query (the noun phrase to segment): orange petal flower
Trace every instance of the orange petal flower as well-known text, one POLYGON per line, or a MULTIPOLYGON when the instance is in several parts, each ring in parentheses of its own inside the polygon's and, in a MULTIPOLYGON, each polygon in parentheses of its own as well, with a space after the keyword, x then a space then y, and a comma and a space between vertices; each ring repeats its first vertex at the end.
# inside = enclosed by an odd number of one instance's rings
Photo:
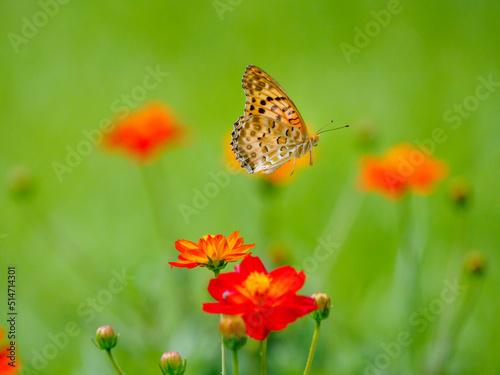
MULTIPOLYGON (((5 345, 4 347, 0 346, 0 349, 0 375, 11 375, 19 373, 21 367, 19 359, 17 357, 18 353, 16 348, 16 359, 14 363, 15 367, 12 366, 8 363, 12 363, 12 359, 7 357, 11 355, 10 350, 10 344, 5 345)), ((0 345, 4 338, 4 331, 0 327, 0 345)))
POLYGON ((171 113, 164 107, 160 103, 151 104, 135 112, 130 114, 120 121, 115 124, 112 130, 105 138, 105 143, 109 149, 114 149, 123 151, 131 156, 141 162, 149 161, 160 154, 167 146, 178 142, 182 134, 182 129, 178 126, 171 113))
MULTIPOLYGON (((255 173, 254 175, 265 179, 273 185, 285 185, 292 181, 298 170, 308 166, 310 162, 308 155, 301 158, 295 158, 295 170, 293 174, 291 173, 294 169, 294 161, 293 159, 285 163, 272 174, 267 174, 255 173)), ((224 151, 225 164, 228 163, 231 170, 249 173, 244 169, 242 168, 240 162, 237 161, 230 144, 231 140, 231 136, 230 135, 224 138, 224 151)))
POLYGON ((432 158, 422 151, 409 144, 400 144, 388 150, 384 156, 380 158, 370 155, 365 157, 361 162, 361 189, 368 191, 374 191, 379 192, 388 197, 394 199, 399 199, 408 191, 413 191, 418 193, 427 194, 431 192, 435 183, 444 177, 447 173, 447 168, 446 164, 438 160, 432 158))
POLYGON ((171 266, 191 268, 198 266, 206 267, 214 271, 219 271, 226 266, 227 262, 233 262, 252 254, 245 252, 255 246, 254 244, 248 245, 243 245, 244 239, 239 237, 240 232, 236 231, 228 237, 219 234, 215 236, 207 235, 202 238, 196 243, 184 239, 176 241, 175 246, 177 250, 182 253, 178 256, 179 262, 168 262, 171 266))

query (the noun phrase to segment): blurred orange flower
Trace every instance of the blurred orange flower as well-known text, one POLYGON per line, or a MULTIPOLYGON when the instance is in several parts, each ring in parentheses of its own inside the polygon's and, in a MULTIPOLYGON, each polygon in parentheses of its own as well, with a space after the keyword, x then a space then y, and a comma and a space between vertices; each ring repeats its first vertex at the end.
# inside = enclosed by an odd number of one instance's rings
MULTIPOLYGON (((308 155, 301 158, 295 158, 295 170, 292 175, 294 167, 294 161, 293 159, 283 165, 272 174, 267 174, 255 173, 254 175, 265 179, 273 185, 285 185, 293 180, 294 176, 298 170, 303 168, 309 165, 310 161, 308 155)), ((240 162, 237 161, 230 144, 231 140, 231 135, 224 138, 224 146, 225 153, 224 157, 226 162, 229 162, 229 166, 231 170, 249 173, 244 169, 242 168, 240 162)))
POLYGON ((251 254, 245 252, 255 246, 254 244, 248 245, 243 245, 244 239, 239 237, 240 231, 236 231, 228 237, 219 234, 215 236, 207 235, 202 238, 196 243, 184 239, 176 241, 175 246, 177 250, 182 253, 178 256, 179 262, 169 262, 172 269, 174 266, 179 267, 193 268, 197 266, 206 267, 213 271, 219 271, 225 267, 227 263, 235 261, 245 257, 251 254))
POLYGON ((435 183, 444 177, 447 173, 447 165, 439 160, 434 159, 422 151, 409 144, 404 143, 395 146, 388 150, 384 156, 380 158, 372 155, 365 156, 361 162, 361 186, 362 190, 379 192, 388 197, 394 199, 399 199, 409 190, 419 193, 426 194, 431 192, 435 183))
MULTIPOLYGON (((16 367, 10 366, 12 365, 8 364, 13 362, 11 358, 7 357, 11 355, 10 351, 10 347, 8 343, 5 347, 0 346, 0 349, 0 375, 11 375, 19 373, 20 369, 20 361, 16 358, 14 363, 16 367)), ((4 337, 4 332, 2 328, 0 328, 0 345, 3 341, 4 337)), ((17 355, 17 348, 16 350, 16 357, 17 355)))
POLYGON ((171 112, 162 105, 158 103, 154 103, 144 107, 137 111, 130 114, 115 124, 112 130, 105 138, 105 144, 108 148, 123 151, 142 163, 150 161, 161 153, 167 146, 178 143, 183 133, 182 129, 175 120, 171 112))

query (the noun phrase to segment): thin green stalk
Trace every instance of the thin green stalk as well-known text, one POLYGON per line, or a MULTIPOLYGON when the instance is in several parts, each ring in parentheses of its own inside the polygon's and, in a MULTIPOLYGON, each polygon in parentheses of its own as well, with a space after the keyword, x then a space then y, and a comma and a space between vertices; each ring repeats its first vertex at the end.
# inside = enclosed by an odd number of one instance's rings
POLYGON ((239 375, 239 371, 238 356, 237 351, 236 349, 232 351, 233 357, 233 375, 239 375))
MULTIPOLYGON (((223 339, 223 335, 221 332, 221 374, 224 375, 226 374, 226 357, 224 344, 223 339)), ((222 319, 222 315, 221 313, 221 317, 222 319)))
POLYGON ((146 193, 151 212, 156 229, 157 236, 159 243, 163 246, 167 246, 165 238, 164 227, 162 217, 160 213, 161 205, 157 196, 155 192, 155 187, 150 179, 148 171, 146 171, 145 167, 140 167, 141 175, 142 175, 146 193))
POLYGON ((267 338, 262 341, 261 342, 261 375, 266 375, 267 371, 267 341, 268 339, 267 338))
POLYGON ((119 375, 124 375, 124 373, 119 366, 114 357, 111 351, 111 349, 107 349, 106 351, 109 359, 110 359, 111 362, 113 367, 119 375))
POLYGON ((310 371, 312 364, 315 350, 319 334, 321 321, 316 321, 316 324, 314 333, 311 345, 307 362, 306 367, 304 373, 304 375, 308 375, 310 371))

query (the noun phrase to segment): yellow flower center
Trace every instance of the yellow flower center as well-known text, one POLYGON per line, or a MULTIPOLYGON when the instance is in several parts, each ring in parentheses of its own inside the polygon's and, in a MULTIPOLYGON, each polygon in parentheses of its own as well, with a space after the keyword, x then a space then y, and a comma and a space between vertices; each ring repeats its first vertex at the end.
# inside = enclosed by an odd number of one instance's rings
POLYGON ((243 285, 246 290, 255 298, 258 300, 264 300, 267 295, 271 282, 271 278, 267 275, 263 273, 256 272, 252 272, 244 282, 243 285))

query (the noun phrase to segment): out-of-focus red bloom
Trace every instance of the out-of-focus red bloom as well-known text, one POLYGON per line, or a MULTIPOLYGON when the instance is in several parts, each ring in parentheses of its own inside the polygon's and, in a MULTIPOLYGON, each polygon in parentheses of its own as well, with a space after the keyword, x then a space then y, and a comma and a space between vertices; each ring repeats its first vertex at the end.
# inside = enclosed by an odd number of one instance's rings
POLYGON ((297 291, 304 285, 306 275, 302 272, 298 272, 290 266, 285 266, 275 269, 269 274, 258 257, 249 256, 235 267, 235 272, 222 274, 209 282, 208 292, 219 302, 203 304, 204 312, 242 316, 246 326, 246 330, 249 336, 257 340, 265 340, 271 331, 279 331, 285 329, 288 324, 316 309, 317 307, 313 299, 306 296, 296 295, 297 291))
POLYGON ((229 262, 235 261, 245 257, 251 254, 245 252, 255 246, 254 244, 247 245, 243 245, 244 239, 239 237, 240 232, 236 231, 227 238, 220 234, 215 236, 207 235, 202 238, 196 243, 184 239, 176 241, 175 246, 177 250, 182 253, 178 256, 179 262, 168 262, 171 266, 192 268, 199 266, 206 267, 212 270, 221 270, 229 262))
POLYGON ((361 162, 361 189, 368 191, 374 191, 379 192, 388 197, 394 199, 399 199, 408 191, 413 191, 417 193, 426 194, 431 192, 435 183, 444 177, 447 173, 447 168, 446 164, 429 156, 424 152, 416 148, 409 144, 400 144, 388 150, 384 156, 380 158, 372 155, 365 156, 361 162))
MULTIPOLYGON (((285 185, 292 181, 298 170, 308 166, 310 162, 308 155, 301 158, 295 158, 295 171, 294 168, 294 161, 293 159, 284 164, 274 172, 271 174, 254 173, 254 175, 265 179, 273 185, 282 186, 280 185, 285 185)), ((233 171, 243 172, 248 175, 248 172, 241 167, 241 163, 237 161, 235 155, 232 151, 232 146, 230 145, 231 139, 230 133, 224 140, 224 154, 225 164, 233 171)))
POLYGON ((142 163, 149 161, 160 154, 167 146, 178 143, 183 133, 182 129, 175 120, 171 112, 159 103, 155 103, 147 106, 137 111, 130 114, 120 121, 115 124, 112 130, 105 138, 105 144, 108 148, 123 151, 142 163))
POLYGON ((4 339, 4 332, 2 328, 0 328, 0 375, 9 375, 18 374, 21 368, 21 363, 18 358, 18 353, 16 347, 16 359, 14 363, 15 367, 8 364, 12 363, 12 359, 7 357, 11 355, 10 350, 10 343, 4 346, 1 344, 4 339))

